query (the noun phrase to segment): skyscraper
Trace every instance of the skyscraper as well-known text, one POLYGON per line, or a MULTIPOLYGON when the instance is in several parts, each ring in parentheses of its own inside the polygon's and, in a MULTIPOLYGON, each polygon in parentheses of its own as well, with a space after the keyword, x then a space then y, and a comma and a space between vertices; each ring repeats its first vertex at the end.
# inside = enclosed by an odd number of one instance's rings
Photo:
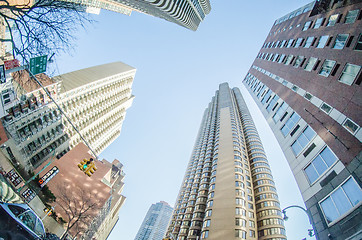
POLYGON ((205 17, 210 12, 211 8, 209 0, 148 0, 119 0, 117 1, 136 10, 144 13, 158 17, 195 31, 198 27, 200 23, 205 17))
POLYGON ((277 193, 267 158, 250 114, 238 88, 230 89, 227 83, 222 83, 205 111, 197 138, 176 203, 175 208, 167 234, 175 239, 228 239, 286 239, 277 193))
POLYGON ((269 34, 243 82, 253 97, 268 122, 281 146, 294 175, 313 223, 317 239, 362 239, 362 217, 361 210, 362 194, 361 187, 362 167, 361 160, 362 141, 361 92, 362 38, 361 31, 362 1, 315 1, 292 12, 276 20, 269 34))
POLYGON ((135 238, 135 240, 161 240, 165 234, 172 212, 172 207, 170 207, 168 203, 162 201, 155 204, 152 204, 147 213, 135 238))
MULTIPOLYGON (((132 84, 136 73, 136 69, 121 62, 116 62, 84 69, 60 75, 53 79, 61 85, 58 99, 58 103, 76 127, 91 146, 97 155, 100 153, 108 146, 119 136, 126 113, 126 111, 132 104, 134 97, 131 93, 132 91, 132 84)), ((81 138, 64 117, 63 122, 65 127, 64 130, 70 138, 70 148, 72 148, 81 142, 81 138)))

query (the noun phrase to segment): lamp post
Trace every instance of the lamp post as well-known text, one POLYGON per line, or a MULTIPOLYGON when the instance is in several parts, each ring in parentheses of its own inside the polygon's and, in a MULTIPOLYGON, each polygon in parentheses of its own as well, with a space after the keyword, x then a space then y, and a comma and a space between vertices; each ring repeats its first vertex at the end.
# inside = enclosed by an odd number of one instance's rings
POLYGON ((311 237, 315 235, 314 228, 312 223, 312 219, 308 211, 304 208, 300 206, 296 205, 292 205, 287 207, 282 210, 283 216, 283 220, 287 221, 288 220, 288 216, 286 214, 286 210, 290 208, 297 208, 301 209, 307 214, 309 222, 312 227, 312 229, 308 229, 308 235, 311 237))

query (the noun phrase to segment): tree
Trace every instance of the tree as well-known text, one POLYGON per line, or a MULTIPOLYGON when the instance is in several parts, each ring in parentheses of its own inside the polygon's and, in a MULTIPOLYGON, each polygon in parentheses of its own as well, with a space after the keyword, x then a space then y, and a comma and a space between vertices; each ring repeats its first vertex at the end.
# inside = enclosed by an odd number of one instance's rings
POLYGON ((70 50, 74 39, 74 35, 79 28, 83 28, 91 21, 89 17, 83 10, 82 6, 72 2, 53 0, 0 0, 0 20, 9 30, 9 36, 0 36, 0 42, 12 42, 13 54, 19 60, 28 60, 32 57, 42 55, 50 55, 70 50))
POLYGON ((73 237, 73 238, 83 234, 87 230, 89 225, 97 214, 101 208, 101 203, 98 198, 85 190, 81 188, 77 187, 74 189, 67 188, 64 186, 57 186, 57 193, 56 206, 59 206, 58 212, 66 222, 66 230, 64 234, 65 238, 69 232, 73 237))

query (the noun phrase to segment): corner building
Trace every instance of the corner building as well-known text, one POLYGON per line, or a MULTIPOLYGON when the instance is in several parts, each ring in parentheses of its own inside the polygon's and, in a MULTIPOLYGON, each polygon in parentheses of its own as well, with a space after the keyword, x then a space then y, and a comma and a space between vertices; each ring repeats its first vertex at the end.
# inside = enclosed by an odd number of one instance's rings
POLYGON ((279 240, 286 239, 277 193, 269 165, 259 137, 246 105, 238 88, 230 89, 227 83, 222 83, 204 113, 198 136, 194 148, 176 203, 175 208, 166 237, 172 235, 176 240, 195 239, 240 239, 279 240))
POLYGON ((361 158, 362 122, 361 93, 362 37, 361 33, 362 1, 314 1, 276 20, 253 64, 243 82, 262 112, 274 133, 286 157, 294 175, 311 218, 317 239, 362 239, 362 202, 361 179, 362 171, 361 158))

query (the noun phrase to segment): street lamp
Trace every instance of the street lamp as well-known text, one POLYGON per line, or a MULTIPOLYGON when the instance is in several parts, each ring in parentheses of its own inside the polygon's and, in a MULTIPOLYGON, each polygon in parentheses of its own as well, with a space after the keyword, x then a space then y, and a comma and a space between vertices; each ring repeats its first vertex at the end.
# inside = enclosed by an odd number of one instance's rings
POLYGON ((309 222, 312 227, 312 229, 308 229, 308 235, 311 237, 315 235, 314 230, 314 229, 311 219, 312 219, 308 211, 304 208, 300 206, 296 205, 292 205, 290 206, 289 206, 283 209, 282 212, 283 216, 283 220, 287 221, 289 218, 286 214, 286 210, 290 208, 297 208, 301 209, 307 214, 309 222))

